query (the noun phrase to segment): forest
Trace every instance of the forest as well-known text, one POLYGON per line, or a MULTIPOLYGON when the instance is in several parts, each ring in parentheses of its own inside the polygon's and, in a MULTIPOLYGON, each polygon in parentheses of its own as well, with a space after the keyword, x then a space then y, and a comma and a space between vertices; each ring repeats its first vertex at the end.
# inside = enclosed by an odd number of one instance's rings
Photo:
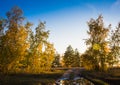
POLYGON ((66 68, 79 67, 83 67, 88 70, 102 71, 106 71, 110 68, 114 67, 115 66, 119 67, 120 65, 120 23, 118 23, 118 26, 114 27, 116 29, 114 30, 111 29, 111 24, 106 27, 104 25, 103 16, 99 15, 97 19, 95 19, 91 18, 87 23, 88 27, 87 33, 89 37, 87 38, 89 39, 85 39, 85 44, 86 44, 88 48, 86 49, 85 53, 81 54, 77 49, 73 49, 71 45, 69 45, 64 53, 64 55, 59 55, 61 54, 57 53, 53 43, 49 42, 48 40, 50 33, 50 32, 46 27, 46 22, 38 22, 40 23, 36 26, 38 27, 33 28, 34 23, 30 22, 25 22, 25 17, 24 17, 22 9, 16 6, 6 13, 6 17, 0 17, 0 73, 6 73, 4 74, 15 73, 39 73, 47 71, 47 72, 52 71, 53 68, 61 68, 68 67, 66 68), (31 29, 36 29, 34 30, 31 29))

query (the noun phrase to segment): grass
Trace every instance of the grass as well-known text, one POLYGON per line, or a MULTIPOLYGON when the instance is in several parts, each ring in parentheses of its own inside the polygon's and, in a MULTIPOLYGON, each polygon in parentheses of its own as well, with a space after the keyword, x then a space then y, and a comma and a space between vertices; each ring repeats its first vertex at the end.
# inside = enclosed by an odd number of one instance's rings
POLYGON ((93 79, 93 83, 94 82, 98 85, 109 85, 109 84, 101 80, 97 79, 93 79))
POLYGON ((0 85, 53 85, 55 82, 55 80, 62 76, 65 71, 66 70, 56 70, 52 72, 46 72, 38 74, 16 74, 2 75, 0 77, 0 85))
POLYGON ((82 75, 87 78, 91 81, 95 83, 97 83, 97 85, 110 85, 108 84, 113 85, 120 85, 120 68, 111 68, 113 69, 109 69, 107 72, 93 71, 84 71, 83 70, 82 75))

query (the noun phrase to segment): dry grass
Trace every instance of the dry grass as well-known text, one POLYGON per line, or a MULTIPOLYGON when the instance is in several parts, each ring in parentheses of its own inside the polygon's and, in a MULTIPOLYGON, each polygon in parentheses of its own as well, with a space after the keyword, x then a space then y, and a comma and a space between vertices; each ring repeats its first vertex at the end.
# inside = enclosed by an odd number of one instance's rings
POLYGON ((109 69, 109 70, 105 72, 97 71, 84 71, 82 72, 83 76, 86 76, 91 78, 92 79, 102 82, 100 85, 104 85, 104 83, 102 81, 106 82, 111 85, 120 85, 120 68, 113 68, 109 69))
POLYGON ((57 71, 50 72, 46 72, 39 74, 16 74, 2 75, 0 77, 0 85, 53 85, 54 82, 55 84, 56 79, 57 79, 63 75, 64 71, 65 70, 55 70, 57 71))

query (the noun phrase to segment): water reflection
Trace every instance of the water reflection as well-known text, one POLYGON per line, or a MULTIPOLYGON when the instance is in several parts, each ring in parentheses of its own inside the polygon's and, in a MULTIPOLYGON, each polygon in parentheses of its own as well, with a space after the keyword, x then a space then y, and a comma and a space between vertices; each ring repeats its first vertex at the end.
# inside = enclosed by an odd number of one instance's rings
POLYGON ((63 78, 62 80, 62 78, 57 80, 55 85, 94 85, 94 84, 86 79, 85 79, 81 77, 82 78, 78 77, 76 78, 75 78, 72 80, 70 80, 66 78, 67 79, 63 78))

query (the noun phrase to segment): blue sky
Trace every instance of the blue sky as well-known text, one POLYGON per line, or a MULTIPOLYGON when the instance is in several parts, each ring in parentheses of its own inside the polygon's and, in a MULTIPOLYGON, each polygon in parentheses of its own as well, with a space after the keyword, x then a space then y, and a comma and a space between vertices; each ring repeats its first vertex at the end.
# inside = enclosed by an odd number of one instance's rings
POLYGON ((109 26, 107 25, 112 24, 113 30, 120 20, 120 0, 0 0, 0 16, 2 16, 4 17, 6 12, 12 8, 14 6, 19 6, 24 12, 24 16, 25 16, 27 21, 30 21, 34 23, 34 27, 35 26, 38 24, 39 20, 48 22, 46 24, 46 29, 49 30, 50 30, 50 34, 49 41, 53 43, 57 51, 62 54, 67 49, 65 48, 69 45, 72 45, 73 49, 78 48, 81 53, 85 51, 86 47, 86 46, 83 39, 85 39, 88 37, 86 31, 88 30, 87 21, 89 21, 91 17, 92 18, 97 18, 99 14, 102 14, 104 18, 105 24, 105 26, 109 26))

